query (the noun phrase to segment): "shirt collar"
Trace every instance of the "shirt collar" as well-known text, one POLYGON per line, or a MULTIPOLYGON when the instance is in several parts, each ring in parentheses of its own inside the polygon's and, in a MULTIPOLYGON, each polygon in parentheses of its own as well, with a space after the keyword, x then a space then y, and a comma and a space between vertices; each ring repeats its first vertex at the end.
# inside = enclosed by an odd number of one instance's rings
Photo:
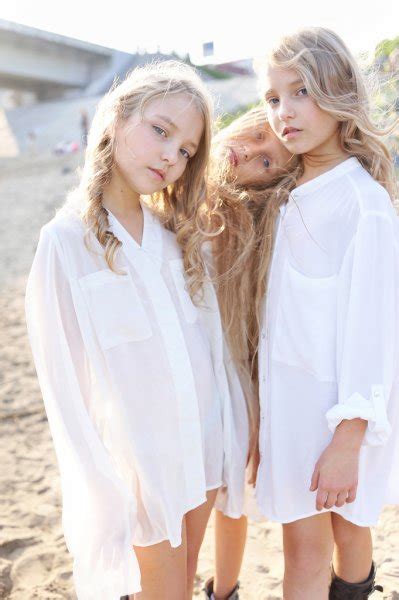
POLYGON ((140 254, 145 253, 154 258, 159 266, 162 264, 163 239, 162 234, 162 226, 159 220, 151 211, 145 203, 141 201, 143 213, 143 222, 144 220, 142 242, 140 246, 134 238, 133 238, 109 209, 107 209, 110 229, 122 244, 124 255, 134 264, 140 254))
POLYGON ((309 194, 330 182, 362 166, 356 157, 350 157, 333 168, 307 182, 300 185, 292 190, 290 195, 295 199, 309 194))

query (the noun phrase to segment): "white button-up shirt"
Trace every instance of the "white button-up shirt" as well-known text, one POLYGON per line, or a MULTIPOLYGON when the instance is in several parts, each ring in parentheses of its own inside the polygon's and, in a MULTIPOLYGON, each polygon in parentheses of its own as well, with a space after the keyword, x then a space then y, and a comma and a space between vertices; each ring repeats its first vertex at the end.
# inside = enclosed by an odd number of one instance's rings
MULTIPOLYGON (((27 286, 26 311, 30 341, 60 468, 63 497, 63 525, 67 545, 74 558, 74 580, 79 600, 119 600, 120 596, 140 591, 140 574, 132 545, 145 546, 169 540, 173 547, 180 545, 183 514, 206 501, 206 491, 224 485, 230 487, 224 506, 227 515, 239 512, 242 503, 245 462, 235 439, 235 413, 245 414, 245 404, 241 389, 225 348, 216 298, 211 284, 205 284, 203 306, 198 309, 192 302, 186 288, 181 252, 174 235, 163 228, 157 218, 143 204, 144 224, 142 246, 138 245, 110 212, 110 228, 123 245, 115 257, 118 274, 110 270, 105 262, 103 249, 93 235, 89 240, 90 252, 84 242, 85 227, 77 215, 62 213, 43 228, 27 286)), ((240 431, 247 435, 247 422, 241 418, 240 431)))
POLYGON ((330 441, 336 426, 344 419, 362 418, 369 422, 360 455, 358 496, 355 502, 332 510, 360 526, 374 525, 384 503, 399 502, 399 244, 398 220, 387 192, 374 180, 355 158, 349 158, 333 169, 295 189, 279 217, 260 341, 259 363, 261 416, 260 439, 261 464, 258 473, 256 494, 260 508, 267 517, 282 522, 289 522, 316 514, 315 493, 309 491, 312 473, 318 458, 330 441))

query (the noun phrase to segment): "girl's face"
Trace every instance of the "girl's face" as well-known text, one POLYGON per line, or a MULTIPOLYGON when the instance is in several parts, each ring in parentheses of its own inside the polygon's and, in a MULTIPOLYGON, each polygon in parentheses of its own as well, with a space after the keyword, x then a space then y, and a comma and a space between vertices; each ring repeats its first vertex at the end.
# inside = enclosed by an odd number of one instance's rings
POLYGON ((312 153, 321 154, 329 152, 332 146, 337 145, 339 138, 339 124, 337 120, 317 105, 314 99, 309 96, 301 76, 293 69, 280 69, 269 67, 266 76, 266 90, 265 98, 269 122, 274 132, 289 151, 295 154, 307 154, 312 153))
POLYGON ((132 192, 142 195, 148 195, 165 188, 179 179, 183 173, 189 161, 195 154, 200 143, 204 125, 203 118, 189 95, 182 94, 154 98, 146 104, 142 115, 137 111, 127 119, 117 124, 115 135, 114 172, 132 192))
POLYGON ((266 184, 272 180, 277 174, 280 169, 284 168, 292 155, 284 146, 274 134, 268 126, 257 126, 244 137, 232 138, 226 142, 227 148, 227 158, 229 162, 230 170, 231 175, 239 185, 261 184, 266 184))

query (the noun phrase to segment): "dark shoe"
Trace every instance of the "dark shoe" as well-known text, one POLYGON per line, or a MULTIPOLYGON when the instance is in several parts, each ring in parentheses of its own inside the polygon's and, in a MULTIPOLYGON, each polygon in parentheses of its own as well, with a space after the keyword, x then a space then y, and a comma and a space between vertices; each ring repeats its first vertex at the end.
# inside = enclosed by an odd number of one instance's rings
POLYGON ((375 591, 383 592, 383 588, 379 585, 375 585, 375 578, 376 572, 375 565, 373 562, 368 579, 360 583, 350 583, 343 580, 337 576, 332 567, 332 580, 329 595, 329 600, 365 600, 375 591))
MULTIPOLYGON (((214 579, 212 578, 205 583, 204 591, 205 593, 205 598, 208 600, 214 600, 213 589, 213 585, 214 579)), ((239 583, 237 583, 237 584, 234 588, 226 598, 226 600, 239 600, 239 596, 238 591, 239 587, 239 583)))

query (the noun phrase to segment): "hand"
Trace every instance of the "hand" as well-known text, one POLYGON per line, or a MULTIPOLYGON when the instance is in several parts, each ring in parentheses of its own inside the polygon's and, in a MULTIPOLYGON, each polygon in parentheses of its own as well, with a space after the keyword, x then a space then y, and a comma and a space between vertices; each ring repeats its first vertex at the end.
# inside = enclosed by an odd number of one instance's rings
POLYGON ((319 511, 324 508, 329 509, 334 506, 341 507, 346 503, 352 503, 356 498, 358 479, 359 455, 359 449, 351 447, 346 448, 338 445, 333 441, 324 451, 316 464, 311 481, 310 491, 317 491, 316 502, 316 509, 319 511))

